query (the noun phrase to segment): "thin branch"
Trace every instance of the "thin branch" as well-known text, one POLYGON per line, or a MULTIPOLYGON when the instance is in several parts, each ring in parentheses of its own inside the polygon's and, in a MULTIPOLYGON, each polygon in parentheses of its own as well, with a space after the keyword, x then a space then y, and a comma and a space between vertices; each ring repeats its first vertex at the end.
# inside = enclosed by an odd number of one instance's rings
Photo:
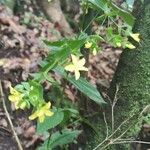
POLYGON ((106 142, 108 138, 104 140, 96 146, 93 150, 97 150, 100 146, 106 142))
POLYGON ((129 130, 131 126, 129 127, 119 136, 115 139, 110 139, 110 142, 101 148, 101 150, 103 150, 110 145, 114 144, 116 142, 129 130))
POLYGON ((133 138, 132 138, 120 139, 122 138, 118 139, 117 141, 133 141, 135 139, 133 138))
POLYGON ((150 146, 150 142, 140 141, 130 141, 126 140, 128 141, 116 142, 112 143, 115 144, 121 144, 130 143, 134 143, 145 144, 149 144, 150 146))
POLYGON ((111 108, 111 113, 112 117, 111 115, 112 119, 112 134, 114 130, 114 108, 118 100, 117 95, 119 90, 119 86, 117 84, 116 86, 116 90, 115 95, 111 108))
POLYGON ((121 127, 135 115, 133 115, 131 116, 122 122, 114 132, 109 136, 108 137, 108 138, 104 140, 96 146, 93 150, 96 150, 103 144, 107 141, 109 140, 111 141, 109 143, 103 147, 104 148, 112 144, 112 140, 110 140, 111 138, 118 130, 120 130, 121 127))
POLYGON ((103 112, 104 120, 106 128, 106 140, 108 138, 109 134, 108 124, 106 118, 105 112, 103 112))
POLYGON ((0 98, 2 101, 3 107, 6 114, 6 116, 9 122, 11 128, 16 141, 18 145, 19 150, 23 150, 23 148, 19 139, 16 132, 15 131, 14 127, 9 114, 6 106, 4 96, 2 87, 1 80, 0 81, 0 98))
POLYGON ((144 108, 140 114, 140 116, 141 116, 145 113, 149 112, 150 106, 150 104, 145 107, 144 108))

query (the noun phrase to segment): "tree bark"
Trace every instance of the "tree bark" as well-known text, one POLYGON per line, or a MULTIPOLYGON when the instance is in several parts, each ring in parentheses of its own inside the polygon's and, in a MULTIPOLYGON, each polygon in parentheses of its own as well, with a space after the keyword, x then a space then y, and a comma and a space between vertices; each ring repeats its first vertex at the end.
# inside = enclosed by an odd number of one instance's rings
POLYGON ((49 0, 37 0, 38 5, 40 6, 45 14, 49 20, 50 20, 54 23, 58 24, 60 26, 61 30, 64 34, 65 35, 69 35, 73 34, 73 33, 67 21, 66 20, 64 15, 61 9, 60 1, 58 0, 53 0, 49 2, 47 1, 49 0))
MULTIPOLYGON (((136 138, 140 130, 142 123, 142 119, 138 120, 138 116, 139 117, 142 110, 149 104, 150 100, 150 0, 144 0, 143 5, 140 0, 137 0, 135 6, 138 9, 134 11, 136 15, 136 20, 135 24, 134 31, 140 33, 141 39, 140 44, 133 43, 138 47, 134 50, 125 49, 121 55, 118 66, 109 90, 108 95, 112 101, 112 104, 116 96, 118 100, 114 108, 114 129, 112 132, 112 122, 111 107, 107 106, 105 110, 108 130, 109 135, 118 128, 121 123, 123 124, 119 130, 109 139, 102 144, 102 147, 106 145, 110 142, 109 140, 116 138, 124 132, 125 132, 122 138, 132 138, 130 137, 136 138), (116 88, 118 84, 118 91, 116 95, 116 92, 116 88), (123 122, 126 120, 125 124, 123 122)), ((93 126, 97 129, 98 135, 95 134, 89 130, 85 130, 87 138, 86 150, 92 150, 97 145, 105 139, 106 135, 106 122, 102 119, 102 115, 98 115, 89 119, 93 126)), ((138 149, 137 147, 135 148, 133 144, 122 144, 110 145, 104 149, 113 150, 121 150, 138 149)), ((141 150, 147 150, 142 145, 141 150)))

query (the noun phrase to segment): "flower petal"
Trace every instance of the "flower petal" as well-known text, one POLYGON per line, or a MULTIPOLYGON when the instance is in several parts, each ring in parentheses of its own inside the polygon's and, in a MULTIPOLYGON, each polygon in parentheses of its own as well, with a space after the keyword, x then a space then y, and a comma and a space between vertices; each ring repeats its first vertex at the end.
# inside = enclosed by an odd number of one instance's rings
POLYGON ((16 89, 10 86, 10 93, 16 95, 20 94, 16 89))
POLYGON ((12 102, 15 102, 20 101, 22 97, 14 95, 9 95, 8 99, 12 102))
POLYGON ((141 34, 137 33, 133 33, 129 35, 136 41, 139 42, 140 40, 139 35, 141 34))
POLYGON ((70 64, 66 66, 65 69, 67 71, 74 72, 75 68, 76 67, 72 64, 70 64))
POLYGON ((27 105, 25 101, 23 101, 20 105, 19 107, 24 110, 26 106, 27 105))
POLYGON ((19 103, 15 103, 15 108, 16 110, 19 109, 18 104, 19 103))
POLYGON ((85 61, 86 62, 84 58, 80 59, 77 64, 77 65, 79 68, 79 70, 81 66, 85 65, 85 61))
POLYGON ((85 44, 85 48, 88 48, 86 49, 91 48, 92 44, 91 42, 86 42, 85 44))
POLYGON ((136 48, 133 44, 129 43, 130 44, 126 44, 125 46, 130 49, 135 49, 136 48))
POLYGON ((30 114, 29 119, 32 120, 33 120, 38 117, 38 112, 36 111, 31 115, 30 114))
POLYGON ((54 113, 48 110, 45 110, 44 112, 46 116, 52 116, 54 113))
POLYGON ((121 42, 118 42, 115 44, 119 47, 121 47, 121 42))
POLYGON ((79 69, 82 71, 88 71, 88 68, 83 66, 79 69))
POLYGON ((49 109, 51 105, 51 103, 50 102, 46 103, 43 107, 43 109, 49 109))
POLYGON ((80 77, 80 72, 77 70, 75 70, 75 78, 77 81, 80 77))
POLYGON ((75 65, 77 65, 79 60, 78 57, 72 54, 71 54, 73 65, 77 66, 75 65))
POLYGON ((38 119, 41 124, 44 120, 45 118, 45 117, 43 114, 41 117, 40 115, 38 119))

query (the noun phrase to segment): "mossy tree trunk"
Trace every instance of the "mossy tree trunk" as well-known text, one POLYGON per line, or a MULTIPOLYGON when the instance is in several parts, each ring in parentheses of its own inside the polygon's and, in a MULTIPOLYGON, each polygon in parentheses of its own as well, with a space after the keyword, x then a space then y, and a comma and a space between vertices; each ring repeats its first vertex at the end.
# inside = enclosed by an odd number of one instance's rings
MULTIPOLYGON (((114 145, 110 144, 110 140, 115 139, 123 133, 124 133, 121 138, 129 138, 133 137, 135 140, 138 135, 140 131, 140 128, 142 124, 138 118, 143 109, 150 103, 150 0, 144 0, 144 4, 139 0, 137 0, 135 4, 136 9, 135 12, 136 16, 136 20, 134 30, 134 32, 139 32, 141 36, 141 40, 140 44, 136 44, 137 48, 134 50, 125 49, 121 55, 119 63, 112 82, 109 90, 108 94, 113 103, 114 98, 116 95, 117 99, 116 104, 114 108, 114 129, 112 132, 112 122, 111 107, 108 106, 104 109, 106 116, 108 131, 109 136, 114 131, 122 124, 123 124, 115 134, 101 145, 102 146, 96 149, 103 149, 101 148, 109 143, 108 147, 104 148, 110 150, 117 150, 140 149, 138 148, 133 148, 134 144, 118 144, 114 145), (117 94, 115 94, 117 85, 118 86, 118 90, 117 94), (139 122, 139 124, 136 123, 139 122)), ((89 118, 90 121, 97 130, 97 135, 88 130, 85 130, 86 134, 88 138, 87 139, 86 150, 88 149, 91 150, 104 140, 106 136, 106 121, 105 123, 101 115, 97 115, 97 116, 89 118)), ((146 150, 146 148, 142 147, 141 150, 146 150)))

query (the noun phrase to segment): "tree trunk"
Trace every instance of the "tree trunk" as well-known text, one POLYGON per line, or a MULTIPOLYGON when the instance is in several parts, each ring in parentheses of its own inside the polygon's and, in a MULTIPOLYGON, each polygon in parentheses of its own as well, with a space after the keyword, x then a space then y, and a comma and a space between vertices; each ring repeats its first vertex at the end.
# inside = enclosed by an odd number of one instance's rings
POLYGON ((49 0, 37 0, 38 4, 42 9, 49 20, 50 20, 54 23, 56 23, 59 27, 60 25, 61 30, 64 34, 65 35, 69 35, 73 34, 71 29, 67 21, 66 20, 64 15, 61 9, 60 1, 58 0, 53 0, 49 2, 47 1, 49 0))
MULTIPOLYGON (((115 134, 101 145, 100 149, 105 146, 109 143, 109 145, 103 149, 114 150, 125 150, 134 149, 138 150, 137 146, 136 144, 136 149, 133 144, 121 144, 111 145, 110 141, 113 143, 112 139, 116 139, 118 137, 123 133, 125 133, 121 138, 132 138, 130 137, 136 138, 140 130, 142 123, 142 119, 139 120, 138 118, 143 109, 149 104, 150 100, 150 0, 144 0, 143 5, 140 0, 137 0, 135 6, 138 10, 135 10, 136 16, 136 20, 135 24, 134 31, 140 33, 141 37, 141 41, 140 44, 136 44, 137 48, 134 50, 125 49, 121 55, 119 63, 109 90, 109 96, 112 101, 117 97, 118 99, 114 108, 114 129, 112 129, 112 120, 111 107, 107 107, 105 110, 108 130, 109 135, 115 131, 119 127, 122 122, 123 124, 115 134), (118 91, 116 95, 116 88, 118 85, 118 91)), ((87 137, 88 141, 85 149, 93 150, 92 149, 106 138, 106 122, 102 119, 102 115, 97 115, 97 116, 89 118, 90 121, 97 130, 98 135, 95 134, 88 130, 85 130, 87 137)), ((141 150, 146 150, 146 148, 140 146, 141 150)), ((150 146, 147 145, 145 146, 150 148, 150 146)), ((144 139, 139 139, 142 140, 144 139)))

